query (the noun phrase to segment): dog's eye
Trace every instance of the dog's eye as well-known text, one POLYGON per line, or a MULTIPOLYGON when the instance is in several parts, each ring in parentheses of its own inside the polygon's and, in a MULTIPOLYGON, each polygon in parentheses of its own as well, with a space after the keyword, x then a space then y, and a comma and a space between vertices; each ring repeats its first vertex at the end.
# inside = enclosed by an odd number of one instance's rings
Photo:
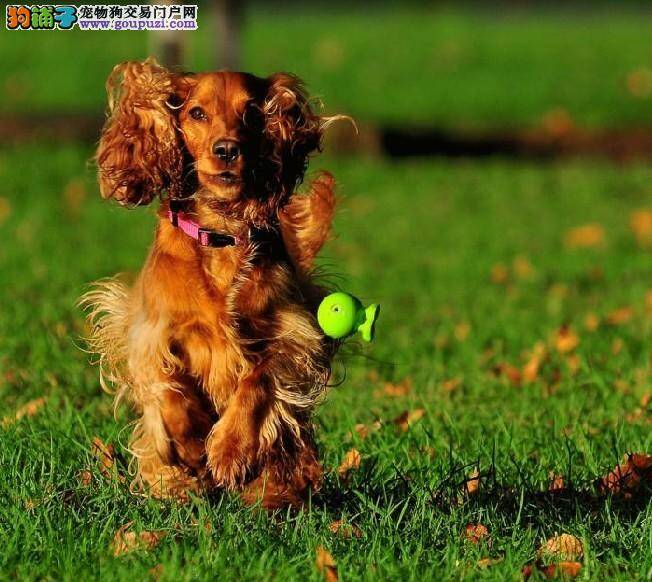
POLYGON ((197 106, 190 109, 189 114, 193 119, 198 120, 203 120, 207 119, 206 113, 205 112, 202 108, 197 106))

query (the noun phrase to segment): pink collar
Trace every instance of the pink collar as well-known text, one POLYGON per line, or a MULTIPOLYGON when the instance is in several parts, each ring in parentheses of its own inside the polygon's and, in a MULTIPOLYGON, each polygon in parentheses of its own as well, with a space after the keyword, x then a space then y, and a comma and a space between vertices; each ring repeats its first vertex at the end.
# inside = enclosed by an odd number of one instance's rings
POLYGON ((185 201, 181 200, 172 199, 169 201, 168 218, 173 226, 181 229, 185 234, 198 241, 201 246, 214 247, 220 248, 228 246, 241 246, 244 242, 242 237, 221 233, 208 229, 202 227, 185 212, 181 209, 185 205, 185 201))

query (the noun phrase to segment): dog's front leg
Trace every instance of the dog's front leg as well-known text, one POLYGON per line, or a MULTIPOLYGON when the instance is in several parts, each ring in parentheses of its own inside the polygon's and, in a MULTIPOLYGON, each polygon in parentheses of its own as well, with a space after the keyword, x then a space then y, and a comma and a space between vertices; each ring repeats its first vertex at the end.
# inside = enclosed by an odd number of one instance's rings
POLYGON ((262 449, 261 431, 271 409, 272 397, 264 375, 260 369, 246 376, 239 384, 220 420, 215 424, 207 440, 207 452, 208 464, 217 485, 232 489, 242 485, 260 469, 262 449))

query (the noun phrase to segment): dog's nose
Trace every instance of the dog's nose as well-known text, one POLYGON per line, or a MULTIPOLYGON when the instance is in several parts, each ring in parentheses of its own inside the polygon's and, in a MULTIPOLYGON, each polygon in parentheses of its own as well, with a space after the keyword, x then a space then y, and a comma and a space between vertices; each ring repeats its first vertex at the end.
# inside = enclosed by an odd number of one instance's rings
POLYGON ((213 153, 221 160, 227 163, 232 162, 238 158, 240 154, 240 149, 237 143, 229 140, 221 140, 214 143, 213 148, 213 153))

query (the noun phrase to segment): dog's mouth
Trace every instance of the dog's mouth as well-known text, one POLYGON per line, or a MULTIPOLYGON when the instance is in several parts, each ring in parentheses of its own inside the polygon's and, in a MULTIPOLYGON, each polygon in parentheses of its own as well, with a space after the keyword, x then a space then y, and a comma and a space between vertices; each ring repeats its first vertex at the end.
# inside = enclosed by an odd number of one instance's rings
POLYGON ((224 185, 228 185, 230 186, 239 184, 241 181, 240 175, 235 173, 231 171, 223 171, 211 177, 214 182, 224 185))

